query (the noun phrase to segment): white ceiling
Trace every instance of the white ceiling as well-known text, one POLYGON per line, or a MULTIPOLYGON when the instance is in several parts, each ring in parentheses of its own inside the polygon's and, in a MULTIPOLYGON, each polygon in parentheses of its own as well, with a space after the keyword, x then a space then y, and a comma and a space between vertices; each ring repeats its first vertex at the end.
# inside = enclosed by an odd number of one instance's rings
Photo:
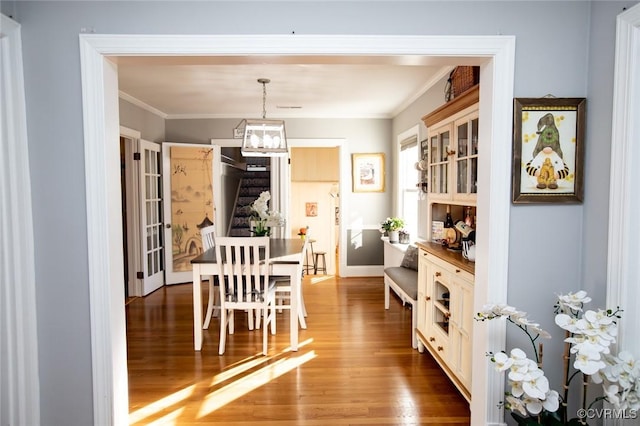
POLYGON ((473 59, 465 58, 406 56, 254 56, 194 57, 190 56, 162 57, 121 57, 113 58, 118 65, 120 96, 125 99, 167 118, 261 118, 263 110, 262 101, 264 87, 256 79, 267 78, 272 81, 266 85, 266 118, 291 118, 295 117, 326 118, 393 118, 433 85, 448 74, 455 64, 475 64, 473 59))

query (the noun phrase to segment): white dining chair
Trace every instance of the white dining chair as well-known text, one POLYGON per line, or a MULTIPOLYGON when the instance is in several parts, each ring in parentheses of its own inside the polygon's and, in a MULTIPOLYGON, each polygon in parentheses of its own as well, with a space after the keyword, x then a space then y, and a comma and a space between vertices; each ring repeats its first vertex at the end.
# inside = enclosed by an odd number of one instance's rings
MULTIPOLYGON (((208 276, 209 287, 208 302, 207 309, 203 325, 203 329, 208 329, 212 316, 214 317, 218 316, 219 308, 219 291, 216 289, 217 285, 217 278, 213 276, 208 276)), ((214 247, 216 236, 215 225, 211 225, 200 229, 201 240, 203 251, 205 251, 214 247)))
MULTIPOLYGON (((278 311, 280 312, 284 309, 292 310, 291 309, 290 301, 291 303, 292 284, 289 276, 272 276, 276 284, 276 306, 278 311)), ((298 292, 298 318, 301 328, 306 329, 307 327, 305 318, 307 314, 301 285, 298 292)), ((301 251, 299 260, 300 262, 300 270, 301 280, 304 273, 304 265, 306 258, 310 240, 305 238, 302 251, 301 251)))
MULTIPOLYGON (((234 312, 238 310, 259 313, 262 320, 263 340, 263 355, 267 355, 268 332, 276 334, 275 311, 275 283, 271 280, 268 267, 270 256, 269 237, 217 237, 216 242, 216 262, 219 266, 218 276, 220 297, 220 332, 219 355, 225 354, 226 334, 234 334, 234 312)), ((259 319, 256 329, 260 327, 259 319)))

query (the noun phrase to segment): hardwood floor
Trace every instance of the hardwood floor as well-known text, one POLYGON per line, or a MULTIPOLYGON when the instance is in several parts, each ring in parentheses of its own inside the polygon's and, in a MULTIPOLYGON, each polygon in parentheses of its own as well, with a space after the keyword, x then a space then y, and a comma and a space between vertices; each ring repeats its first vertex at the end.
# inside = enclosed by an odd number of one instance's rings
POLYGON ((214 319, 209 330, 205 330, 202 352, 193 351, 191 284, 167 286, 146 297, 135 299, 126 306, 127 319, 130 425, 204 425, 209 424, 244 425, 469 425, 470 414, 468 404, 430 356, 412 349, 410 343, 411 312, 394 296, 389 311, 384 310, 382 278, 341 278, 311 276, 304 279, 304 295, 308 312, 308 329, 300 332, 301 345, 298 352, 289 352, 288 312, 278 313, 276 336, 270 336, 269 356, 260 356, 262 348, 261 331, 247 331, 245 315, 236 315, 236 333, 228 337, 225 356, 218 356, 218 322, 214 319))

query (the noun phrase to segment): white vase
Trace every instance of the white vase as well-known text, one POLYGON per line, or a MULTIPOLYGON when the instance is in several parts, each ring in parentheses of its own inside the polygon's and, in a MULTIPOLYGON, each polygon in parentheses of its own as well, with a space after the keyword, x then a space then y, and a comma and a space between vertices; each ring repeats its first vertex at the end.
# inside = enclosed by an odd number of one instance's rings
POLYGON ((388 232, 389 236, 389 242, 392 243, 398 243, 399 241, 399 231, 397 230, 393 231, 393 230, 388 232))

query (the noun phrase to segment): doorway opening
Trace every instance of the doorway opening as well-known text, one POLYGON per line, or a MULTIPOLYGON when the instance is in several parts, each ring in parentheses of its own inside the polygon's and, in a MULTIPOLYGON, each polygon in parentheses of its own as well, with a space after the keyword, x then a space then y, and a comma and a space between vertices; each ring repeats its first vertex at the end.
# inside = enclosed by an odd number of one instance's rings
MULTIPOLYGON (((509 228, 511 144, 511 105, 513 93, 515 38, 510 36, 483 37, 463 36, 366 36, 300 36, 283 42, 280 36, 185 36, 178 39, 171 36, 80 35, 85 141, 90 292, 93 379, 94 387, 94 417, 116 424, 126 423, 128 414, 127 395, 125 304, 111 302, 123 299, 122 237, 108 230, 121 228, 121 213, 108 208, 120 202, 118 162, 119 148, 111 142, 118 139, 118 115, 117 66, 108 57, 124 54, 187 55, 192 54, 218 56, 233 54, 246 56, 311 54, 334 55, 402 55, 432 57, 449 57, 453 61, 468 60, 481 65, 480 137, 490 142, 479 161, 478 209, 487 213, 477 231, 490 237, 477 246, 475 301, 479 303, 490 298, 498 303, 506 301, 509 241, 508 233, 490 231, 509 228)), ((472 424, 499 421, 495 408, 502 394, 503 382, 490 379, 484 356, 474 358, 474 380, 472 393, 479 396, 472 400, 472 424)), ((472 339, 479 355, 504 342, 504 325, 479 329, 472 339)))

